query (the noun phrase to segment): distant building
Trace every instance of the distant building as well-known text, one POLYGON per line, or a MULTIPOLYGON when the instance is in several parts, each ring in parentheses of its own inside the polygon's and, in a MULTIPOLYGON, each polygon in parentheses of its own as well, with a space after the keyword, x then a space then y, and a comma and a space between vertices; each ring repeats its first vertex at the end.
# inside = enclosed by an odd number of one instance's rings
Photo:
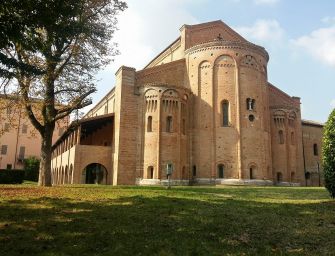
MULTIPOLYGON (((0 95, 0 169, 22 169, 23 167, 24 159, 34 156, 38 158, 40 157, 41 149, 41 140, 40 135, 30 122, 30 121, 26 115, 24 109, 17 99, 9 96, 0 95)), ((58 138, 66 129, 68 124, 68 119, 66 119, 57 123, 53 138, 54 143, 58 138)))
POLYGON ((324 125, 314 121, 302 120, 303 142, 302 141, 304 150, 303 156, 305 171, 306 180, 305 181, 305 185, 311 186, 315 186, 324 185, 323 174, 323 170, 321 165, 322 161, 322 147, 323 127, 324 125))
POLYGON ((168 164, 173 167, 172 182, 176 184, 268 184, 305 185, 308 172, 314 173, 316 163, 320 163, 322 125, 301 120, 300 98, 290 96, 268 82, 267 73, 268 53, 263 47, 250 43, 221 21, 215 21, 196 25, 184 25, 180 30, 180 36, 148 64, 143 70, 137 71, 132 68, 122 66, 116 73, 116 85, 83 119, 73 125, 57 140, 52 162, 54 184, 73 183, 132 184, 164 184, 167 178, 166 169, 168 164))

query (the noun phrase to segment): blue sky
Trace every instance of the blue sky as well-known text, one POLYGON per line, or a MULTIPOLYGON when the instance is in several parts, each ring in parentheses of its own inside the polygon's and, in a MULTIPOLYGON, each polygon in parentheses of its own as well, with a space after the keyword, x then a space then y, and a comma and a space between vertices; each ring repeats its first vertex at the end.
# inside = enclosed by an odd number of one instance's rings
POLYGON ((128 9, 119 16, 119 28, 114 39, 119 45, 120 55, 116 56, 111 64, 98 74, 98 91, 93 97, 93 103, 97 103, 114 85, 115 80, 114 75, 117 69, 122 65, 130 66, 140 70, 154 57, 170 43, 179 36, 179 28, 184 24, 194 24, 221 19, 248 40, 266 48, 270 56, 268 67, 268 78, 270 82, 290 95, 301 97, 302 107, 302 118, 325 123, 330 112, 335 106, 335 1, 331 0, 140 0, 128 0, 128 9))

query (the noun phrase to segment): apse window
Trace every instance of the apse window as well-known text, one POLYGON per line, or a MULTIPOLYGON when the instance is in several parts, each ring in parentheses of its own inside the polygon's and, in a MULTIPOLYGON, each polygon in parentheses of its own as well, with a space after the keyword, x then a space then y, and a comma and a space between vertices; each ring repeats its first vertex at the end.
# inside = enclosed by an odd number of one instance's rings
POLYGON ((247 110, 251 111, 254 110, 255 106, 255 99, 247 98, 246 103, 247 110))
POLYGON ((166 132, 172 132, 172 116, 168 116, 166 120, 166 132))
POLYGON ((147 132, 152 132, 152 116, 148 116, 147 123, 147 132))
POLYGON ((318 145, 316 144, 313 145, 313 150, 314 156, 318 156, 318 145))
POLYGON ((227 100, 223 100, 225 101, 222 101, 221 105, 222 111, 222 126, 229 126, 229 102, 227 100))
POLYGON ((282 130, 281 129, 278 133, 279 137, 279 144, 284 144, 284 134, 282 130))

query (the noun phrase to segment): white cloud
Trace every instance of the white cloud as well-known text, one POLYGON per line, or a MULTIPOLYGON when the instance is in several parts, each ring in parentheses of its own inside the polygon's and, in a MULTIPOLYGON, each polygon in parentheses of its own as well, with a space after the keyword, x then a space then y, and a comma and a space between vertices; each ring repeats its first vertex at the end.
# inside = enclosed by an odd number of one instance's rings
POLYGON ((261 42, 262 43, 272 41, 280 41, 283 37, 285 33, 285 32, 277 20, 276 20, 270 19, 272 20, 257 20, 252 26, 246 27, 247 26, 241 27, 236 27, 237 32, 251 41, 261 42))
POLYGON ((322 20, 321 21, 326 24, 335 24, 335 17, 325 16, 327 17, 322 18, 322 20))
POLYGON ((313 31, 308 35, 303 36, 297 39, 292 41, 294 45, 300 47, 306 51, 315 58, 331 66, 335 66, 335 25, 324 28, 320 28, 313 31))
POLYGON ((253 2, 257 5, 273 5, 279 2, 279 0, 254 0, 253 2))
MULTIPOLYGON (((127 0, 128 8, 119 18, 119 31, 116 32, 115 41, 119 44, 119 48, 121 55, 117 56, 113 65, 116 69, 121 65, 125 65, 141 69, 153 58, 169 44, 175 40, 179 35, 179 28, 184 24, 193 24, 198 23, 198 20, 185 10, 184 5, 191 2, 191 0, 171 0, 167 1, 147 0, 137 1, 139 0, 127 0)), ((205 2, 204 0, 195 1, 199 3, 205 2)))
POLYGON ((113 41, 118 43, 118 50, 122 53, 114 57, 114 61, 97 75, 99 81, 97 86, 98 92, 93 97, 94 103, 102 97, 114 86, 115 74, 119 67, 123 65, 136 68, 136 70, 141 70, 151 60, 179 36, 179 28, 184 24, 195 24, 200 22, 186 10, 185 5, 204 5, 209 0, 144 0, 140 1, 136 0, 127 0, 128 8, 118 18, 119 22, 118 26, 119 30, 115 34, 113 41))
POLYGON ((331 99, 330 106, 333 108, 335 108, 335 99, 333 99, 332 101, 331 99))

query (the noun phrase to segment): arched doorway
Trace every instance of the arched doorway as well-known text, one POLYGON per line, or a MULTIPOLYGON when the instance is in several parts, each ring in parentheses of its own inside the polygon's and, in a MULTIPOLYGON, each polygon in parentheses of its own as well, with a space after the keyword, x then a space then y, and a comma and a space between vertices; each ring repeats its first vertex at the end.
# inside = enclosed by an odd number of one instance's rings
POLYGON ((277 183, 281 183, 283 180, 283 176, 281 172, 277 172, 277 183))
POLYGON ((256 165, 250 165, 249 170, 249 179, 256 179, 257 167, 256 165))
POLYGON ((82 173, 82 183, 85 184, 107 184, 107 177, 108 173, 106 168, 102 165, 98 163, 94 163, 87 165, 84 169, 82 173))
POLYGON ((223 164, 219 164, 217 168, 219 169, 217 169, 218 173, 217 176, 219 179, 223 179, 224 177, 224 165, 223 164))

